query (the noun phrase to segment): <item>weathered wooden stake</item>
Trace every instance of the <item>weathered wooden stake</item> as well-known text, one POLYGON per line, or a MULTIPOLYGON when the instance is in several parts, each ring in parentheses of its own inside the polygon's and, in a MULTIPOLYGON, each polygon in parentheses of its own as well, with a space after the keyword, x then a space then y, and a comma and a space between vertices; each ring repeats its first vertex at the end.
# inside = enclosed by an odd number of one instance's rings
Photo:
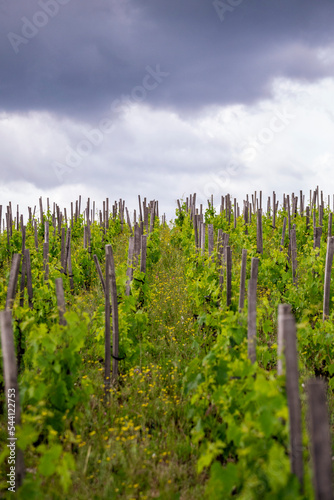
MULTIPOLYGON (((5 386, 5 399, 7 403, 8 417, 12 416, 11 410, 15 407, 14 418, 14 425, 9 427, 16 427, 21 424, 21 412, 18 381, 17 376, 17 367, 14 344, 14 338, 12 326, 12 316, 10 310, 2 310, 0 314, 1 344, 3 360, 3 366, 5 386)), ((15 474, 15 491, 22 485, 25 473, 23 453, 21 449, 16 449, 16 438, 15 433, 8 429, 9 434, 7 446, 16 451, 15 474)))
POLYGON ((286 232, 287 219, 285 216, 283 220, 282 239, 281 237, 280 251, 282 251, 284 247, 285 234, 286 232))
POLYGON ((246 276, 247 253, 247 249, 242 249, 241 274, 240 272, 240 282, 239 303, 239 312, 241 312, 244 307, 245 290, 246 276))
POLYGON ((199 215, 195 214, 193 216, 193 223, 195 239, 195 245, 197 249, 199 246, 198 226, 198 216, 199 215))
POLYGON ((106 245, 105 250, 105 276, 106 274, 104 292, 105 290, 105 374, 104 379, 105 395, 105 399, 107 402, 110 398, 111 374, 111 343, 110 320, 111 313, 110 294, 110 256, 106 245))
POLYGON ((315 500, 333 500, 334 496, 333 487, 332 456, 330 427, 326 396, 326 389, 325 382, 321 379, 312 379, 307 382, 308 408, 308 423, 310 438, 311 451, 313 470, 313 480, 315 500))
POLYGON ((116 384, 118 377, 118 372, 119 350, 119 335, 118 312, 117 292, 116 283, 116 278, 114 260, 113 253, 111 245, 106 245, 106 251, 109 255, 110 259, 109 260, 110 277, 111 285, 111 292, 112 314, 112 382, 116 384))
POLYGON ((61 265, 61 272, 64 272, 65 264, 65 250, 66 232, 66 228, 63 227, 61 230, 61 259, 60 257, 61 265))
POLYGON ((217 256, 218 260, 219 278, 219 285, 221 291, 223 286, 224 280, 224 250, 223 237, 223 233, 222 228, 218 229, 217 242, 217 256))
POLYGON ((130 218, 127 206, 126 209, 127 222, 130 232, 131 235, 133 235, 133 232, 130 218))
POLYGON ((7 292, 6 303, 6 310, 10 309, 12 308, 16 293, 16 290, 18 278, 21 259, 21 254, 14 254, 12 259, 12 263, 10 272, 9 281, 7 292))
POLYGON ((40 212, 40 221, 43 225, 44 221, 43 206, 42 201, 42 197, 39 198, 40 212))
POLYGON ((140 255, 141 241, 140 227, 137 222, 136 224, 135 222, 134 229, 134 241, 133 260, 133 265, 136 267, 138 265, 139 255, 140 255))
POLYGON ((290 232, 291 250, 292 271, 293 279, 293 283, 296 284, 297 282, 297 253, 296 232, 296 228, 294 223, 293 227, 290 232))
POLYGON ((48 260, 49 258, 49 244, 48 242, 44 242, 43 245, 43 262, 44 280, 46 281, 48 280, 49 272, 48 260))
POLYGON ((94 254, 93 257, 95 264, 100 280, 103 290, 104 294, 105 292, 105 282, 100 265, 98 258, 96 254, 94 254))
POLYGON ((275 228, 276 226, 276 194, 274 190, 273 195, 273 216, 272 221, 273 219, 272 227, 275 228))
POLYGON ((24 305, 24 291, 25 287, 26 269, 26 262, 24 254, 23 256, 21 270, 20 290, 20 307, 23 307, 24 305))
POLYGON ((21 252, 23 256, 24 253, 26 237, 26 226, 22 225, 21 227, 22 239, 22 245, 21 252))
POLYGON ((325 273, 324 286, 323 309, 323 321, 329 317, 330 293, 330 289, 331 275, 332 267, 334 252, 334 237, 329 237, 327 241, 327 250, 326 254, 325 273))
POLYGON ((208 247, 209 257, 210 255, 213 260, 213 256, 214 240, 214 235, 213 224, 208 224, 208 247))
POLYGON ((285 316, 291 312, 291 306, 288 304, 280 304, 278 307, 278 320, 277 343, 277 375, 283 375, 284 371, 283 361, 284 345, 284 337, 283 320, 285 316))
POLYGON ((133 274, 134 254, 134 237, 129 237, 128 258, 127 266, 128 264, 128 266, 126 274, 128 278, 126 286, 126 295, 129 296, 131 291, 131 283, 133 278, 133 274))
POLYGON ((248 336, 248 357, 253 364, 256 360, 256 308, 257 296, 256 298, 257 292, 257 278, 250 278, 248 285, 248 336))
POLYGON ((258 209, 257 214, 257 252, 261 254, 263 254, 263 244, 262 225, 262 209, 258 209))
POLYGON ((57 303, 59 314, 59 324, 63 326, 67 325, 66 319, 64 317, 64 313, 66 312, 65 301, 64 293, 63 284, 62 278, 56 278, 55 280, 57 303))
POLYGON ((49 221, 45 221, 44 226, 45 226, 44 241, 48 243, 49 243, 49 221))
POLYGON ((34 225, 34 237, 35 247, 37 251, 38 249, 38 239, 37 224, 35 220, 34 225))
POLYGON ((140 195, 138 195, 139 208, 140 218, 139 220, 140 222, 141 225, 143 221, 143 215, 142 211, 141 200, 140 195))
POLYGON ((258 275, 259 259, 257 258, 252 258, 251 261, 251 276, 249 277, 256 279, 257 281, 258 275))
POLYGON ((289 410, 290 432, 290 452, 291 472, 296 475, 300 483, 301 489, 303 489, 303 459, 302 436, 301 409, 301 405, 299 391, 299 380, 297 350, 296 329, 295 319, 291 313, 285 313, 281 319, 282 325, 284 344, 285 359, 286 365, 286 387, 289 410))
POLYGON ((72 294, 74 291, 74 284, 72 267, 71 252, 71 245, 69 245, 68 254, 68 273, 70 280, 70 288, 72 294))
POLYGON ((141 238, 141 253, 140 270, 141 272, 146 273, 146 264, 147 246, 147 235, 142 235, 141 238))
POLYGON ((332 221, 333 213, 331 212, 329 213, 328 224, 328 234, 327 232, 328 237, 331 237, 332 235, 332 221))
POLYGON ((205 223, 201 223, 200 226, 200 242, 201 252, 202 256, 205 252, 205 249, 206 225, 205 223))
POLYGON ((314 244, 313 249, 318 248, 320 249, 321 238, 322 234, 322 228, 320 227, 315 227, 314 232, 314 244))
POLYGON ((227 307, 229 307, 231 303, 232 285, 232 257, 231 248, 230 246, 226 246, 226 296, 226 303, 227 307))
POLYGON ((71 228, 69 228, 67 229, 66 238, 65 248, 64 265, 63 267, 65 275, 67 272, 67 267, 69 259, 70 248, 71 244, 71 228))

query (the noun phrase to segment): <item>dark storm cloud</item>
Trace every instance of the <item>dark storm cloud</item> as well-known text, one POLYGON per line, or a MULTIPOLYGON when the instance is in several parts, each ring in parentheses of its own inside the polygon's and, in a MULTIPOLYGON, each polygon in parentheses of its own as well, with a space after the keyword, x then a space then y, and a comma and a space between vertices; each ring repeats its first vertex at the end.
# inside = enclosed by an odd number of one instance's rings
POLYGON ((328 46, 333 42, 334 1, 328 0, 315 1, 311 0, 229 0, 216 2, 201 0, 79 0, 28 0, 23 4, 18 0, 0 0, 0 25, 2 40, 0 51, 1 70, 0 91, 0 109, 9 112, 25 112, 31 110, 44 110, 91 121, 108 114, 113 100, 125 95, 133 102, 142 98, 134 89, 142 86, 148 67, 170 73, 168 77, 143 97, 148 105, 187 112, 199 110, 206 105, 248 103, 270 96, 272 79, 278 76, 314 81, 327 76, 333 76, 333 66, 319 61, 316 50, 328 46))

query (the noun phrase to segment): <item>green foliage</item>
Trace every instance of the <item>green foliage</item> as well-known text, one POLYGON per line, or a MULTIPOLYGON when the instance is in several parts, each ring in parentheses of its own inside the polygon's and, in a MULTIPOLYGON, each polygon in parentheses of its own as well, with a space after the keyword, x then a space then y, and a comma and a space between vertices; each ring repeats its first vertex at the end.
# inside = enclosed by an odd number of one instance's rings
POLYGON ((216 214, 215 209, 209 202, 209 207, 206 209, 205 214, 205 222, 206 224, 213 223, 215 219, 216 214))
POLYGON ((160 244, 159 231, 156 227, 153 232, 154 233, 151 233, 147 243, 147 270, 156 263, 157 263, 161 255, 160 244))
MULTIPOLYGON (((35 449, 39 457, 37 470, 39 478, 49 478, 56 475, 62 488, 66 493, 71 483, 71 472, 75 467, 74 457, 62 447, 61 443, 55 437, 64 433, 66 426, 66 419, 73 420, 79 404, 87 404, 92 390, 90 381, 85 377, 79 378, 82 367, 82 358, 80 351, 84 345, 88 322, 87 316, 80 317, 74 312, 65 313, 67 326, 62 327, 55 323, 49 330, 45 324, 35 325, 32 317, 20 325, 26 336, 25 370, 20 380, 20 391, 22 404, 25 409, 22 420, 23 423, 18 433, 18 446, 26 452, 35 449)), ((22 495, 33 486, 28 480, 21 493, 22 495)), ((36 492, 40 492, 38 482, 36 492)))
POLYGON ((26 335, 26 369, 21 380, 21 392, 23 404, 27 406, 35 407, 43 401, 45 410, 45 424, 50 426, 58 432, 62 432, 64 425, 61 417, 66 413, 71 415, 79 401, 86 401, 90 393, 90 386, 87 380, 78 380, 82 362, 80 353, 80 349, 84 346, 88 320, 87 315, 80 318, 73 312, 65 313, 67 327, 62 327, 56 323, 48 330, 45 324, 38 326, 31 322, 26 322, 21 326, 26 335))
POLYGON ((175 224, 177 227, 182 227, 185 220, 188 214, 187 213, 187 209, 186 204, 184 201, 181 206, 181 211, 180 209, 176 209, 176 213, 175 224))
MULTIPOLYGON (((304 458, 306 482, 304 496, 300 494, 296 478, 290 472, 288 414, 284 378, 276 376, 277 354, 277 308, 279 303, 289 303, 298 322, 298 339, 301 375, 317 374, 328 379, 331 399, 334 386, 334 338, 332 300, 330 319, 321 321, 327 233, 323 231, 320 249, 313 249, 312 228, 306 228, 305 219, 298 215, 291 218, 297 233, 297 282, 293 284, 288 229, 281 247, 284 210, 278 212, 274 229, 271 217, 263 215, 263 254, 257 254, 255 216, 246 226, 240 216, 234 229, 233 214, 216 214, 211 204, 205 213, 205 222, 228 233, 232 256, 232 305, 226 307, 226 270, 216 251, 210 256, 196 248, 193 221, 183 202, 172 227, 162 227, 156 217, 153 232, 147 235, 147 274, 134 267, 130 295, 126 295, 129 227, 118 218, 109 217, 108 229, 95 222, 90 226, 91 238, 89 248, 83 248, 84 220, 81 214, 73 224, 71 247, 73 277, 63 273, 60 267, 61 238, 58 228, 53 228, 50 210, 45 216, 50 225, 49 279, 44 278, 42 243, 44 236, 44 223, 38 226, 39 250, 35 249, 33 225, 27 224, 26 247, 30 249, 33 287, 33 309, 28 308, 26 290, 24 307, 20 307, 18 295, 13 306, 13 323, 16 349, 20 363, 19 383, 22 402, 22 426, 17 429, 18 445, 25 453, 28 472, 18 498, 154 498, 187 498, 294 499, 312 499, 307 451, 304 458), (109 403, 104 398, 105 299, 92 256, 96 254, 105 274, 105 244, 112 244, 115 259, 120 341, 119 383, 112 388, 109 403), (252 365, 247 357, 247 293, 243 312, 238 310, 241 254, 243 248, 247 250, 246 288, 250 273, 251 257, 259 258, 257 300, 257 362, 252 365), (60 327, 55 290, 55 278, 63 277, 67 326, 60 327)), ((12 253, 21 251, 22 233, 14 227, 9 248, 6 231, 0 235, 0 301, 4 309, 12 253)), ((326 228, 329 213, 325 211, 323 224, 326 228)), ((6 449, 0 456, 1 465, 6 459, 6 449)), ((6 429, 2 425, 1 434, 4 438, 6 429)), ((1 369, 0 386, 4 383, 1 369)))
POLYGON ((301 498, 298 492, 298 485, 290 473, 290 466, 287 452, 288 432, 287 425, 288 415, 285 395, 281 381, 248 360, 246 345, 243 341, 232 348, 231 343, 233 335, 229 328, 225 326, 211 351, 202 360, 196 359, 190 365, 185 378, 185 392, 191 394, 191 408, 188 414, 195 424, 192 433, 194 443, 199 443, 201 452, 198 464, 199 473, 205 468, 210 468, 210 480, 207 487, 207 498, 232 498, 236 495, 240 498, 284 498, 289 491, 289 498, 301 498))

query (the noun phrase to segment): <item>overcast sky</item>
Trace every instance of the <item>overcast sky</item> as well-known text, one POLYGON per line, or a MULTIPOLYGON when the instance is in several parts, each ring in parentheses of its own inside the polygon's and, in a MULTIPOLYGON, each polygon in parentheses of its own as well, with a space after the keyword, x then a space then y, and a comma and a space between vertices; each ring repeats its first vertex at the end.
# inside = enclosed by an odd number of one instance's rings
POLYGON ((137 207, 137 195, 159 200, 160 212, 174 218, 177 199, 196 192, 199 202, 205 203, 212 193, 217 206, 221 196, 229 193, 241 203, 247 193, 263 190, 265 199, 274 189, 279 196, 302 189, 307 193, 318 185, 326 196, 334 193, 334 30, 334 0, 328 0, 45 0, 0 0, 1 64, 0 89, 0 204, 6 206, 10 201, 23 207, 38 205, 39 195, 64 207, 82 195, 84 205, 88 196, 101 208, 103 199, 125 199, 130 211, 137 207))

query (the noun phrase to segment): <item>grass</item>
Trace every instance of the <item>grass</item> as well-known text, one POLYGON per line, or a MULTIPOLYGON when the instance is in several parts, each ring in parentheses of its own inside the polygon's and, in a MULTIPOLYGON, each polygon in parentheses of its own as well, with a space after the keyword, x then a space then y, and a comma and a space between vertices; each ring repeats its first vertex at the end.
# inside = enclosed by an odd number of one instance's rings
POLYGON ((148 324, 145 336, 153 348, 141 353, 139 362, 133 367, 127 361, 120 362, 120 379, 118 385, 112 389, 108 406, 103 403, 103 365, 91 356, 91 352, 85 353, 85 375, 94 382, 94 391, 88 408, 83 408, 74 425, 77 433, 72 432, 68 423, 68 449, 76 453, 76 470, 73 476, 73 485, 67 498, 90 499, 112 498, 133 499, 167 499, 194 500, 203 498, 206 476, 197 474, 196 467, 198 449, 191 441, 191 426, 187 417, 188 403, 181 392, 185 368, 194 356, 194 342, 200 335, 198 327, 194 322, 188 295, 181 252, 170 248, 170 232, 166 228, 161 237, 162 257, 151 269, 147 276, 149 288, 149 296, 144 309, 148 317, 148 324))
MULTIPOLYGON (((75 469, 69 490, 64 494, 57 483, 57 471, 43 480, 43 498, 110 499, 167 499, 194 500, 204 498, 209 471, 206 467, 201 475, 197 473, 199 446, 192 441, 192 425, 188 415, 190 407, 189 397, 183 393, 183 382, 186 369, 200 351, 203 355, 215 341, 225 309, 225 289, 221 297, 216 294, 216 277, 208 262, 203 268, 201 256, 193 266, 187 265, 187 235, 182 235, 182 245, 177 245, 177 233, 167 228, 152 233, 149 244, 150 258, 141 297, 127 315, 131 301, 120 297, 121 345, 128 357, 119 363, 120 375, 117 385, 113 386, 107 404, 104 397, 104 296, 90 256, 82 248, 82 238, 74 249, 73 267, 81 280, 76 283, 79 293, 72 296, 66 288, 67 309, 90 317, 85 348, 81 350, 82 364, 81 380, 77 380, 77 390, 89 383, 93 389, 88 405, 77 408, 76 416, 64 415, 65 432, 55 433, 55 440, 74 457, 75 469), (127 337, 128 344, 122 345, 122 336, 127 321, 135 324, 134 330, 127 337), (85 263, 88 279, 82 278, 85 263), (161 257, 152 265, 157 253, 161 257)), ((258 288, 257 322, 258 326, 258 363, 266 369, 275 369, 276 359, 277 302, 281 299, 281 287, 272 286, 270 278, 275 277, 275 266, 268 266, 268 254, 262 261, 262 283, 258 288), (263 278, 266 271, 269 277, 268 282, 263 278)), ((123 287, 126 265, 129 231, 112 239, 117 276, 123 287)), ((233 291, 231 311, 237 310, 238 287, 240 272, 240 252, 243 245, 235 235, 237 252, 232 239, 233 271, 232 287, 233 291)), ((25 456, 27 469, 31 476, 35 477, 39 459, 37 446, 34 442, 25 456)), ((203 414, 216 422, 216 417, 210 414, 209 395, 204 395, 203 414)), ((103 242, 98 247, 103 274, 103 242)), ((43 405, 36 411, 43 424, 43 405)), ((333 400, 332 395, 329 403, 333 422, 333 400)), ((7 430, 3 426, 1 437, 5 438, 7 430)), ((54 322, 58 322, 58 314, 54 313, 54 322)), ((306 377, 303 366, 302 379, 306 377)), ((0 297, 4 301, 4 291, 0 297)))

